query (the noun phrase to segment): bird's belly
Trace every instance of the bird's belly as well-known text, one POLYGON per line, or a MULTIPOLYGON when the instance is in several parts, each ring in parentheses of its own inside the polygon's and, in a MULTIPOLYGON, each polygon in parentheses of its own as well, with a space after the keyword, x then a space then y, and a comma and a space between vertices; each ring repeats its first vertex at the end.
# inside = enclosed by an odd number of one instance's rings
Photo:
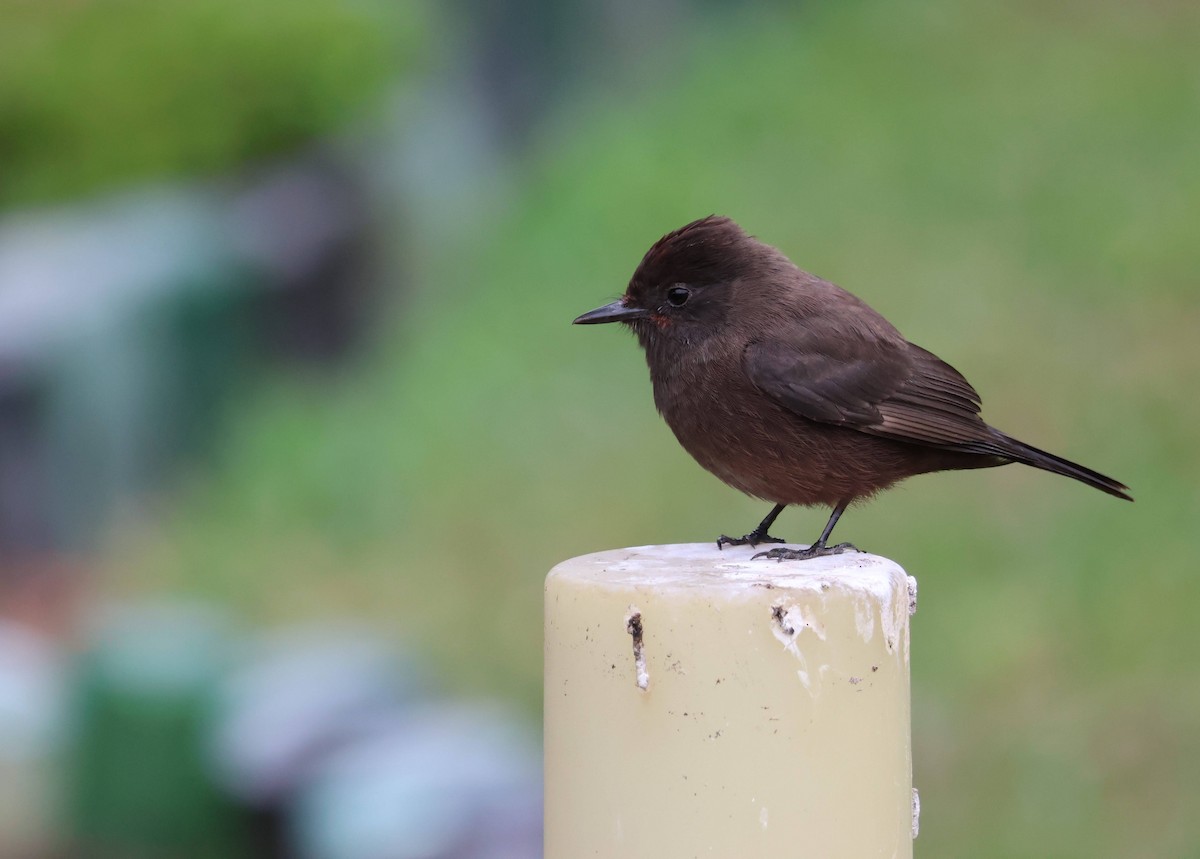
POLYGON ((750 495, 775 503, 805 505, 834 505, 842 501, 870 496, 903 478, 927 470, 914 457, 912 447, 845 428, 822 424, 795 415, 756 390, 743 392, 749 396, 729 396, 727 388, 724 398, 676 392, 660 400, 660 411, 683 447, 699 464, 726 483, 750 495))

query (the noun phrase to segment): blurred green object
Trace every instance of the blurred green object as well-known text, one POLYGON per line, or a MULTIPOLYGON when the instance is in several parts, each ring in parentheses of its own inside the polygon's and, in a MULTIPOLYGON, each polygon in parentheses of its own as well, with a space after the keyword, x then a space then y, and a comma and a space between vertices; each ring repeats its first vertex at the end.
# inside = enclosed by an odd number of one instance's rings
POLYGON ((291 3, 284 0, 109 0, 98 2, 4 0, 0 12, 0 209, 65 199, 131 181, 165 177, 207 175, 294 150, 303 143, 342 127, 412 63, 423 27, 421 4, 331 0, 291 3))
POLYGON ((90 652, 83 658, 76 687, 74 752, 68 764, 68 833, 79 855, 94 857, 238 857, 246 854, 247 824, 233 800, 217 787, 208 750, 209 730, 219 682, 228 663, 229 631, 224 617, 200 605, 180 603, 136 606, 112 611, 103 623, 90 652))

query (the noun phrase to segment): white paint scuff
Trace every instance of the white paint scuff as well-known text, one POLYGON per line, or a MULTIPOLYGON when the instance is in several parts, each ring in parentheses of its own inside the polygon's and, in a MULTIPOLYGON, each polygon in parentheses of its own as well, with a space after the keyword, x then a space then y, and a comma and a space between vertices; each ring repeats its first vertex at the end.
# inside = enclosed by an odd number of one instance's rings
POLYGON ((572 560, 572 576, 579 576, 581 563, 591 567, 586 577, 602 588, 652 587, 659 594, 677 591, 693 594, 710 589, 721 594, 721 599, 734 599, 739 588, 746 597, 762 592, 760 588, 774 589, 796 602, 813 596, 823 605, 832 591, 838 591, 856 601, 855 619, 857 632, 867 641, 874 635, 876 617, 888 652, 908 655, 907 617, 915 608, 915 582, 893 560, 865 553, 847 553, 790 564, 754 559, 755 547, 727 547, 721 552, 711 543, 630 547, 597 553, 572 560))
POLYGON ((801 683, 810 694, 815 696, 818 689, 813 688, 815 683, 819 686, 829 668, 828 664, 820 666, 815 677, 810 673, 806 656, 796 642, 805 631, 810 631, 823 642, 826 638, 826 628, 812 608, 795 604, 786 607, 786 599, 779 599, 771 606, 771 632, 789 654, 795 657, 800 664, 797 675, 801 683))
POLYGON ((875 602, 870 598, 860 598, 855 601, 854 608, 856 630, 863 641, 869 643, 873 636, 875 628, 874 606, 875 602))

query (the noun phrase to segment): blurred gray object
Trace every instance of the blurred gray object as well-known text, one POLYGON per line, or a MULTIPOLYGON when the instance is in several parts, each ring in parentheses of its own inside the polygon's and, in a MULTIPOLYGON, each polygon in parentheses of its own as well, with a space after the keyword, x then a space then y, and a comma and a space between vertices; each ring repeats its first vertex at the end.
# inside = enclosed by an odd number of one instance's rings
POLYGON ((320 756, 352 741, 360 730, 418 697, 423 684, 414 666, 396 655, 392 647, 359 627, 322 625, 293 628, 265 635, 250 643, 229 675, 223 680, 214 719, 211 749, 224 789, 252 807, 279 805, 304 781, 320 756))
POLYGON ((467 705, 426 704, 418 708, 383 719, 356 742, 328 756, 296 798, 288 817, 293 855, 306 859, 534 859, 542 854, 542 775, 539 743, 517 719, 501 709, 478 704, 467 705))

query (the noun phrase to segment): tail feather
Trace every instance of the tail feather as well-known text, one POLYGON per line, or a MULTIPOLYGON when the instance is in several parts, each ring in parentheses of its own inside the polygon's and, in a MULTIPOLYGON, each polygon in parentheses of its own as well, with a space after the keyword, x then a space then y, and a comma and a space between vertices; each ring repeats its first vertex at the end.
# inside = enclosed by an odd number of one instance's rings
POLYGON ((1037 448, 1015 439, 993 429, 1008 457, 1015 461, 1054 473, 1073 478, 1106 493, 1128 501, 1134 500, 1127 486, 1107 476, 1066 459, 1037 448))

